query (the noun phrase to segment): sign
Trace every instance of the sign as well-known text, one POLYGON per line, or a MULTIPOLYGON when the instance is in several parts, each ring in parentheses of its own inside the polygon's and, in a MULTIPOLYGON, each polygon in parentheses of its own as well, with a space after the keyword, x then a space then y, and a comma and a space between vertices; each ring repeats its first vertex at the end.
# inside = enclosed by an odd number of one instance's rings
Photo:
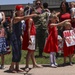
POLYGON ((67 47, 75 45, 75 31, 73 30, 67 30, 63 32, 63 36, 64 36, 67 47))

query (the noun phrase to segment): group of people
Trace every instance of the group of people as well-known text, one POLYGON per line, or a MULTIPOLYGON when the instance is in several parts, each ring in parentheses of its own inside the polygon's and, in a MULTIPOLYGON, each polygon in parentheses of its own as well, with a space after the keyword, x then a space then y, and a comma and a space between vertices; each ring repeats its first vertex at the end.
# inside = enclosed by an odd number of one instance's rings
MULTIPOLYGON (((63 1, 60 6, 61 11, 59 12, 57 12, 53 11, 52 14, 48 8, 48 4, 47 3, 43 3, 43 7, 40 0, 37 0, 36 3, 36 8, 35 8, 28 6, 24 8, 24 6, 22 5, 17 5, 15 6, 15 10, 13 14, 13 16, 10 22, 10 27, 9 31, 11 32, 10 41, 12 48, 12 60, 11 64, 9 68, 9 72, 10 71, 13 73, 17 72, 21 72, 23 71, 19 69, 19 63, 21 59, 21 50, 26 50, 28 51, 26 57, 26 64, 25 69, 28 69, 29 67, 29 62, 31 57, 31 59, 33 64, 33 68, 37 67, 41 67, 43 66, 39 66, 36 62, 34 54, 35 50, 37 47, 38 46, 39 53, 39 57, 43 57, 43 52, 51 54, 50 55, 50 66, 52 67, 56 67, 59 65, 56 62, 56 52, 57 54, 59 49, 58 46, 58 35, 61 36, 63 43, 63 53, 64 61, 64 65, 66 65, 66 57, 69 56, 69 61, 71 66, 72 65, 72 61, 71 58, 74 53, 75 47, 74 49, 75 45, 67 47, 64 36, 63 35, 63 31, 68 30, 74 30, 75 24, 75 3, 73 2, 70 3, 70 6, 67 2, 63 1)), ((5 35, 7 34, 5 29, 3 25, 5 21, 5 16, 3 12, 0 12, 0 49, 1 61, 2 59, 1 64, 1 68, 4 68, 4 55, 9 53, 9 51, 7 49, 8 44, 7 43, 9 42, 6 42, 6 37, 9 37, 5 35)), ((59 40, 61 40, 60 38, 59 40)))

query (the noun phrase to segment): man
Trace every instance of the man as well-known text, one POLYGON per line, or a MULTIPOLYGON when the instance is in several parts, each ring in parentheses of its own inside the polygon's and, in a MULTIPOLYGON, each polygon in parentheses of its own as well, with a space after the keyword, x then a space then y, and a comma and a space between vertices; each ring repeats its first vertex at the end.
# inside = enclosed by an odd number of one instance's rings
POLYGON ((37 14, 38 12, 39 15, 36 19, 35 17, 35 22, 37 30, 36 41, 36 45, 38 45, 39 53, 39 57, 43 57, 43 50, 45 42, 45 41, 47 34, 47 29, 48 19, 50 11, 48 9, 48 4, 47 3, 43 4, 44 9, 40 10, 40 12, 38 11, 37 10, 38 9, 41 8, 42 5, 39 5, 42 3, 40 1, 36 1, 36 7, 37 7, 39 8, 36 8, 37 14), (37 6, 38 2, 40 4, 37 6))

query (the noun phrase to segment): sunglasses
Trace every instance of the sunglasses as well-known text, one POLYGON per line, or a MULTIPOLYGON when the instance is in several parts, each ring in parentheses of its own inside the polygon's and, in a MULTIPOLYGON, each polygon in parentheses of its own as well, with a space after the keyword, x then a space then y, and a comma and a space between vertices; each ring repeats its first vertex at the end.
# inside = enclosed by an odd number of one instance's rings
POLYGON ((36 3, 36 5, 41 5, 41 3, 36 3))

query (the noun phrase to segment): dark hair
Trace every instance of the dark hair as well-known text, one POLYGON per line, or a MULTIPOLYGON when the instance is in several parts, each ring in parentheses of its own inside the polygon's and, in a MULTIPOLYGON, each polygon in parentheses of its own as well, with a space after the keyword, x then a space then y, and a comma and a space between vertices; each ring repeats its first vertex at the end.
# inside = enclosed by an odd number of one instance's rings
POLYGON ((43 3, 43 7, 46 8, 48 8, 48 3, 43 3))
POLYGON ((41 5, 41 0, 38 0, 35 2, 36 6, 38 1, 39 1, 41 5))
POLYGON ((30 7, 26 7, 24 10, 25 13, 26 11, 26 15, 28 15, 32 14, 33 11, 35 11, 35 9, 30 7))
POLYGON ((35 9, 34 8, 30 8, 30 13, 31 15, 34 10, 35 12, 35 9))
POLYGON ((60 6, 61 12, 63 12, 62 5, 64 3, 66 6, 66 12, 70 12, 70 10, 68 2, 63 1, 63 2, 62 1, 60 6))

